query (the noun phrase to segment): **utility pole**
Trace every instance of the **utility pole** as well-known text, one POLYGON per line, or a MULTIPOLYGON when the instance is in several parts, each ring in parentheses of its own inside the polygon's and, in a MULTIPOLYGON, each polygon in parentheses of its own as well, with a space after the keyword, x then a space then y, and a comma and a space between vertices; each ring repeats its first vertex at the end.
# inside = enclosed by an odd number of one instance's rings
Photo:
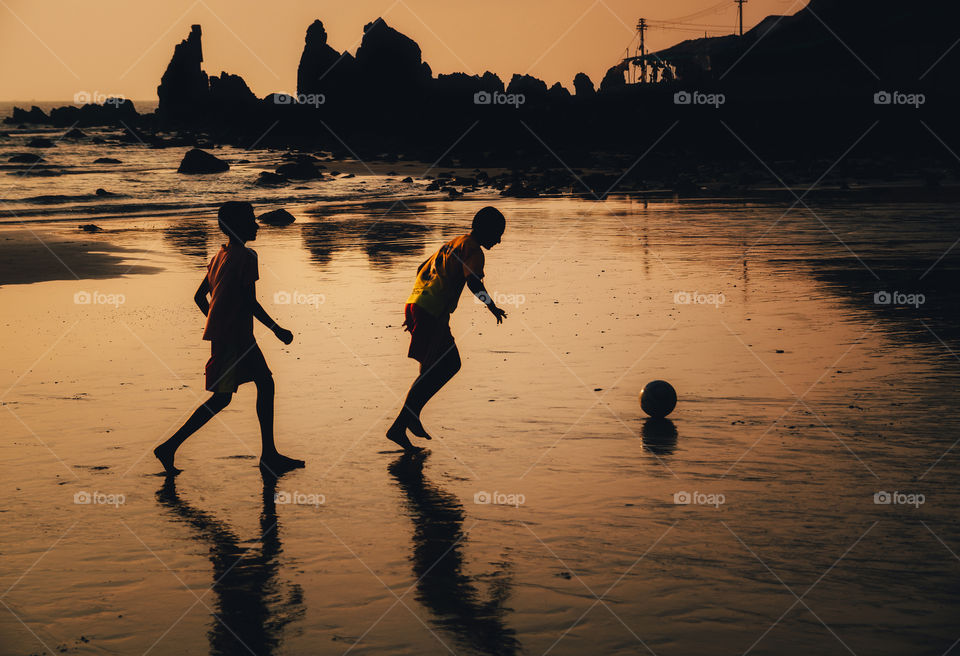
POLYGON ((645 83, 647 81, 646 76, 645 45, 644 37, 647 27, 646 18, 640 18, 637 25, 637 30, 639 34, 639 48, 641 72, 641 82, 645 83))
POLYGON ((738 6, 739 33, 740 36, 743 36, 743 4, 749 0, 734 0, 738 6))

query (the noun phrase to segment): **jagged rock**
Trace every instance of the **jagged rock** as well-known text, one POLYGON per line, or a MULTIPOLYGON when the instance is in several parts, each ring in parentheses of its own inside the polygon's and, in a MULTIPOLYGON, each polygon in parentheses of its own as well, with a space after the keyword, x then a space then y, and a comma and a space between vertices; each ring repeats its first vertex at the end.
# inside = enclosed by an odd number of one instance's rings
POLYGON ((46 161, 42 156, 32 153, 19 153, 8 158, 8 162, 22 164, 34 164, 46 161))
POLYGON ((49 117, 38 106, 32 106, 29 111, 14 106, 11 116, 3 120, 8 124, 21 124, 25 123, 44 124, 49 123, 49 117))
POLYGON ((522 94, 525 98, 525 104, 529 104, 532 102, 544 101, 547 99, 548 91, 546 83, 533 76, 527 75, 514 74, 506 89, 506 94, 522 94))
POLYGON ((159 102, 157 111, 163 121, 174 121, 191 122, 204 113, 210 98, 210 92, 208 78, 201 66, 203 60, 200 25, 192 25, 190 35, 178 44, 157 89, 159 102))
MULTIPOLYGON (((53 109, 50 111, 49 123, 59 127, 75 125, 91 126, 104 125, 131 125, 139 116, 131 100, 120 98, 107 98, 103 104, 86 104, 81 107, 70 105, 53 109)), ((81 138, 82 131, 79 136, 65 138, 81 138)))
POLYGON ((582 72, 576 75, 573 82, 576 98, 591 98, 595 96, 596 92, 594 85, 589 76, 582 72))
POLYGON ((184 156, 178 168, 178 173, 193 174, 197 174, 216 173, 226 171, 230 168, 228 163, 200 149, 194 148, 187 152, 184 156))
POLYGON ((216 116, 228 119, 232 122, 246 118, 258 107, 260 102, 256 95, 251 91, 242 76, 221 72, 220 76, 209 76, 209 108, 216 116))
POLYGON ((625 73, 624 64, 618 64, 609 68, 601 82, 599 91, 604 92, 626 86, 625 73))
POLYGON ((94 163, 101 164, 120 164, 121 160, 113 158, 107 157, 101 157, 94 160, 94 163))
POLYGON ((407 36, 388 26, 382 17, 364 26, 364 34, 356 55, 356 63, 362 84, 378 95, 402 92, 405 97, 426 88, 432 80, 432 73, 428 64, 422 61, 422 54, 419 45, 407 36))
POLYGON ((349 97, 349 88, 354 84, 356 75, 356 62, 353 56, 346 52, 341 54, 327 44, 327 35, 322 22, 316 19, 307 29, 304 47, 299 63, 297 75, 297 93, 305 96, 321 94, 325 97, 329 96, 332 102, 336 104, 340 99, 349 97))
POLYGON ((286 210, 284 209, 278 209, 263 214, 258 217, 258 221, 267 225, 280 226, 289 225, 295 221, 295 217, 286 210))
POLYGON ((409 176, 404 178, 400 181, 403 183, 412 184, 413 182, 413 178, 409 176))

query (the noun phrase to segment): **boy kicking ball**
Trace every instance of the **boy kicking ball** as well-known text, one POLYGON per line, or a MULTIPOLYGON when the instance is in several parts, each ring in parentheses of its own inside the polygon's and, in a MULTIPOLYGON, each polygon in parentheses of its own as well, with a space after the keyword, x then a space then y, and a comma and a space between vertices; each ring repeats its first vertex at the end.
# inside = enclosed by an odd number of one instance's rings
POLYGON ((163 465, 167 474, 176 474, 182 471, 174 466, 174 456, 179 446, 227 405, 240 384, 253 381, 257 388, 256 408, 261 430, 262 448, 260 468, 275 475, 304 465, 304 461, 290 458, 279 453, 274 442, 273 428, 275 387, 273 376, 253 335, 253 318, 258 320, 273 331, 277 338, 285 344, 292 343, 293 333, 279 326, 256 300, 255 281, 259 279, 257 253, 245 246, 246 242, 255 240, 258 228, 252 205, 246 202, 231 201, 223 204, 218 211, 219 227, 228 237, 228 241, 212 259, 208 266, 208 270, 193 299, 207 318, 203 339, 211 342, 211 356, 206 365, 206 388, 213 395, 200 406, 174 435, 154 449, 154 454, 163 465))
POLYGON ((465 284, 501 324, 507 314, 494 304, 481 281, 484 275, 484 248, 488 250, 500 242, 505 229, 505 219, 502 213, 491 205, 483 208, 474 216, 470 233, 449 241, 419 266, 413 291, 406 303, 404 328, 412 334, 408 356, 420 362, 420 372, 407 394, 403 407, 385 436, 409 452, 420 451, 410 441, 406 430, 421 438, 432 439, 419 420, 424 405, 460 370, 461 360, 449 326, 450 315, 456 308, 465 284))

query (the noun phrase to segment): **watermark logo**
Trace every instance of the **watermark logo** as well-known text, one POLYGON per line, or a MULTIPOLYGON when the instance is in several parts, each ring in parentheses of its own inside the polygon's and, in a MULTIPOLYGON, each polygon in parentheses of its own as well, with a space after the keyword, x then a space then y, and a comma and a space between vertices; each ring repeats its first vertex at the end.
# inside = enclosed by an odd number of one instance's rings
POLYGON ((895 291, 891 292, 885 291, 879 291, 874 294, 874 303, 877 305, 908 305, 916 308, 925 303, 925 295, 921 293, 906 293, 895 291))
POLYGON ((303 493, 295 490, 293 491, 279 491, 274 494, 274 501, 278 504, 304 505, 308 505, 316 507, 325 504, 325 495, 314 493, 303 493))
POLYGON ((881 105, 910 106, 917 108, 926 103, 926 96, 921 93, 905 93, 897 91, 879 91, 874 94, 874 105, 881 105))
POLYGON ((674 105, 689 105, 712 106, 717 109, 726 102, 726 98, 724 94, 720 93, 705 93, 698 91, 687 91, 679 91, 674 94, 674 105))
POLYGON ((509 306, 518 307, 524 304, 526 300, 525 295, 521 294, 509 294, 497 292, 482 292, 474 297, 475 303, 485 305, 492 301, 496 306, 509 306))
POLYGON ((873 496, 874 504, 879 505, 909 505, 917 508, 925 503, 925 495, 918 493, 905 493, 897 491, 892 492, 882 491, 878 491, 873 496))
POLYGON ((512 94, 497 91, 493 92, 485 91, 478 91, 473 96, 474 105, 512 105, 517 108, 525 103, 525 95, 520 93, 512 94))
POLYGON ((88 92, 90 91, 79 91, 74 94, 74 104, 81 105, 87 104, 108 105, 118 106, 124 103, 126 99, 122 94, 105 94, 98 91, 88 92))
POLYGON ((83 291, 79 291, 74 294, 73 299, 74 303, 78 305, 110 305, 117 307, 125 303, 126 299, 124 294, 106 294, 95 290, 94 292, 83 291))
POLYGON ((279 105, 289 105, 293 104, 302 105, 307 105, 317 107, 325 103, 325 94, 301 94, 275 93, 273 96, 273 103, 279 105))
POLYGON ((273 295, 274 304, 281 305, 308 305, 318 309, 321 304, 325 303, 325 294, 305 293, 295 290, 292 291, 278 291, 273 295))
POLYGON ((725 503, 725 496, 721 493, 704 493, 697 491, 690 492, 684 491, 678 491, 673 494, 674 505, 707 505, 717 508, 725 503))
POLYGON ((713 305, 716 309, 721 305, 725 304, 726 299, 724 293, 701 293, 697 291, 690 292, 688 291, 679 291, 674 294, 674 303, 678 305, 713 305))
POLYGON ((525 495, 517 493, 504 493, 496 491, 490 493, 486 491, 479 491, 474 494, 474 503, 480 505, 507 505, 517 508, 525 503, 525 495))
POLYGON ((91 492, 81 490, 73 494, 74 505, 109 505, 116 508, 125 503, 125 495, 121 494, 108 494, 97 491, 91 492))

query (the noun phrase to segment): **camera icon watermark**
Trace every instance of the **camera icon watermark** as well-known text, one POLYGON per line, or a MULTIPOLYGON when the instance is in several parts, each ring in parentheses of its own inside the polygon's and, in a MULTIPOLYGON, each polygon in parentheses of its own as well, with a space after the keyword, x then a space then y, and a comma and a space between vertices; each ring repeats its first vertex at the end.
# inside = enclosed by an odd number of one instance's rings
POLYGON ((710 106, 717 108, 726 103, 726 98, 725 94, 719 93, 705 93, 698 91, 689 91, 684 90, 674 93, 674 105, 687 105, 710 106))
POLYGON ((697 291, 679 291, 674 294, 674 303, 678 305, 711 305, 718 309, 720 305, 725 304, 726 300, 724 293, 701 293, 697 291))
POLYGON ((483 491, 479 491, 474 494, 474 503, 480 505, 505 505, 517 508, 521 505, 525 505, 525 495, 518 493, 503 493, 496 491, 491 492, 483 491))
POLYGON ((295 491, 279 491, 274 494, 274 500, 276 504, 307 505, 317 507, 326 503, 325 495, 316 493, 305 493, 294 490, 295 491))
POLYGON ((891 292, 885 291, 878 291, 873 295, 874 304, 879 305, 905 305, 917 308, 925 303, 925 295, 921 293, 906 293, 895 291, 891 292))
POLYGON ((474 296, 474 300, 476 304, 486 305, 492 302, 498 306, 512 306, 518 308, 526 302, 526 297, 522 294, 509 294, 497 292, 482 292, 474 296))
POLYGON ((73 296, 73 302, 77 305, 110 305, 118 307, 126 302, 126 298, 124 294, 108 294, 97 291, 89 292, 84 290, 76 292, 73 296))
POLYGON ((874 504, 879 505, 909 505, 917 508, 925 503, 925 495, 918 493, 903 493, 898 491, 890 492, 880 490, 873 495, 874 504))
POLYGON ((108 494, 97 491, 91 492, 83 490, 74 493, 73 498, 74 505, 109 505, 116 508, 125 503, 125 495, 121 494, 108 494))
POLYGON ((297 290, 291 291, 281 291, 275 292, 273 296, 274 304, 281 305, 306 305, 314 307, 314 309, 318 309, 320 305, 324 304, 326 299, 324 294, 310 293, 304 293, 297 290))
POLYGON ((674 505, 706 505, 718 508, 726 502, 725 494, 719 493, 704 493, 697 491, 690 492, 686 491, 679 491, 674 493, 673 498, 674 505))
POLYGON ((872 98, 875 105, 910 106, 917 108, 926 103, 926 98, 925 94, 919 93, 905 93, 897 91, 877 91, 872 98))
POLYGON ((317 107, 326 103, 325 94, 291 94, 282 92, 273 94, 273 103, 279 105, 305 105, 317 107))
POLYGON ((74 104, 81 105, 89 104, 118 106, 126 102, 126 98, 120 94, 105 94, 98 91, 86 91, 82 90, 74 93, 74 104))
POLYGON ((512 94, 496 91, 492 92, 486 91, 478 91, 473 96, 473 101, 475 105, 511 105, 517 108, 525 103, 525 95, 521 93, 512 94))

